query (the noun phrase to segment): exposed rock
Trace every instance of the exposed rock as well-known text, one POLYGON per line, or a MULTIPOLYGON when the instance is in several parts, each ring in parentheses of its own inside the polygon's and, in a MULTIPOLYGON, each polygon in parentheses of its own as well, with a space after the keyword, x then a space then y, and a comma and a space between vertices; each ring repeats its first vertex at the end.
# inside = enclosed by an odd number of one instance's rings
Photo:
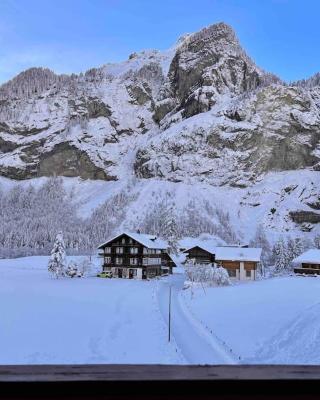
POLYGON ((11 152, 19 146, 15 143, 11 141, 7 141, 3 139, 0 136, 0 154, 1 152, 4 153, 11 152))
POLYGON ((182 111, 182 117, 187 118, 202 112, 208 111, 216 102, 218 97, 225 93, 241 94, 246 91, 254 89, 259 86, 263 72, 258 69, 241 48, 233 30, 228 25, 221 23, 209 27, 182 40, 171 63, 167 80, 159 95, 155 116, 156 121, 160 121, 169 111, 182 111), (162 104, 166 98, 166 107, 162 104))
POLYGON ((290 211, 289 214, 292 220, 297 223, 299 224, 306 223, 319 223, 320 221, 320 213, 318 213, 311 211, 290 211))
POLYGON ((249 186, 269 172, 308 168, 319 169, 320 95, 319 88, 314 85, 283 85, 277 77, 258 68, 241 47, 233 30, 225 24, 220 23, 181 38, 175 48, 165 52, 151 50, 133 54, 124 62, 91 69, 84 74, 67 76, 57 75, 46 69, 34 68, 24 72, 0 88, 0 174, 21 179, 35 176, 57 174, 95 179, 115 179, 122 177, 127 167, 130 176, 133 166, 136 176, 147 179, 157 177, 175 182, 205 182, 214 185, 228 185, 243 188, 249 186))
POLYGON ((37 176, 49 176, 56 175, 70 177, 74 177, 78 176, 84 179, 93 179, 116 180, 117 178, 113 176, 108 176, 102 168, 98 168, 90 159, 86 153, 67 143, 62 143, 54 147, 54 148, 51 152, 41 155, 39 163, 37 167, 37 176))

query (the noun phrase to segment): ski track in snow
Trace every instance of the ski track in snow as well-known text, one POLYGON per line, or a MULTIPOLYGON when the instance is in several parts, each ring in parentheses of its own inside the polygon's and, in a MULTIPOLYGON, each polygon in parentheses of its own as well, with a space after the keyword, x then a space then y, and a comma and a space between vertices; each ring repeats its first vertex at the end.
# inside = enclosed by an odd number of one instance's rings
POLYGON ((172 289, 171 318, 171 333, 177 345, 188 363, 193 364, 237 364, 237 358, 229 353, 205 328, 202 324, 194 319, 183 304, 179 295, 183 285, 184 279, 183 275, 177 274, 170 277, 166 280, 162 279, 159 283, 157 292, 160 311, 166 323, 168 324, 169 288, 171 284, 172 289))

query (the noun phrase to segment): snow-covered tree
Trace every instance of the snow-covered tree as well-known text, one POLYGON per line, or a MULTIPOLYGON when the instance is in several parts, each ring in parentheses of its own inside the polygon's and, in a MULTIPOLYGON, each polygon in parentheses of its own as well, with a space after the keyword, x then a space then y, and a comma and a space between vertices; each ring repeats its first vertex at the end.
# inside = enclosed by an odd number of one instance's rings
POLYGON ((177 254, 179 249, 178 248, 178 240, 179 236, 178 231, 178 227, 175 218, 174 213, 174 209, 173 205, 169 205, 171 206, 167 207, 167 211, 165 214, 164 222, 163 235, 166 239, 168 243, 170 253, 177 254))
POLYGON ((257 228, 255 234, 253 238, 250 242, 250 246, 262 248, 262 252, 261 259, 259 274, 264 275, 265 274, 265 270, 268 266, 272 265, 273 260, 273 256, 271 246, 269 242, 262 224, 260 224, 257 228))
POLYGON ((66 262, 66 254, 64 241, 62 232, 59 232, 56 236, 51 254, 48 265, 48 271, 56 278, 62 277, 65 276, 66 262))
POLYGON ((70 261, 65 271, 65 275, 72 278, 78 275, 78 266, 74 261, 70 261))
POLYGON ((304 249, 303 243, 302 243, 301 239, 297 237, 298 238, 291 239, 293 238, 289 238, 287 242, 287 255, 289 263, 291 263, 293 259, 294 259, 303 253, 304 249))
POLYGON ((220 266, 214 266, 213 269, 212 277, 214 282, 218 285, 221 286, 226 286, 231 285, 231 283, 228 272, 224 267, 220 266))
POLYGON ((93 266, 91 261, 90 258, 91 257, 86 257, 79 263, 78 270, 79 274, 82 276, 84 276, 89 275, 93 266))
POLYGON ((189 261, 185 267, 188 280, 193 283, 199 283, 206 284, 210 286, 215 285, 222 286, 226 286, 231 284, 231 282, 227 270, 221 266, 215 266, 217 265, 212 266, 212 264, 199 264, 189 261))
POLYGON ((286 244, 283 238, 280 238, 275 244, 273 250, 274 257, 275 261, 275 272, 277 273, 281 273, 285 272, 288 268, 289 264, 288 253, 286 244))

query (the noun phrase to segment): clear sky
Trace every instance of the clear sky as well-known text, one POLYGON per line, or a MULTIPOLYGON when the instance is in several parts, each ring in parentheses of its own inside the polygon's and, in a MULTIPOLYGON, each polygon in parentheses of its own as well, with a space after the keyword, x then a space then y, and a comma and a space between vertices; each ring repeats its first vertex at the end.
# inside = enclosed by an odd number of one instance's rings
POLYGON ((153 48, 164 49, 171 47, 182 34, 193 32, 214 23, 224 21, 234 28, 243 46, 256 63, 264 69, 277 74, 283 79, 289 81, 307 77, 320 70, 320 0, 80 0, 0 0, 0 82, 4 82, 23 70, 33 66, 49 67, 58 73, 77 73, 105 63, 124 60, 134 51, 153 48))

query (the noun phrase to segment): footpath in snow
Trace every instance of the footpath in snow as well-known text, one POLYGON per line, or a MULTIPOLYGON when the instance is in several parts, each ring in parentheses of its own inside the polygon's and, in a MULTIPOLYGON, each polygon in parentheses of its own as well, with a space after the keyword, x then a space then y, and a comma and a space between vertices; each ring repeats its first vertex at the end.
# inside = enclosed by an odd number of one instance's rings
POLYGON ((222 341, 238 355, 241 363, 264 364, 320 364, 320 358, 320 278, 291 276, 268 279, 260 281, 241 283, 225 287, 208 287, 204 290, 200 288, 195 289, 192 296, 190 290, 185 290, 181 292, 182 301, 193 316, 216 335, 222 341))
POLYGON ((100 279, 96 277, 78 278, 52 279, 47 272, 48 257, 39 257, 35 256, 0 261, 0 364, 96 364, 100 363, 149 364, 179 364, 185 362, 173 343, 167 343, 166 326, 159 311, 157 298, 155 296, 156 281, 147 281, 112 279, 100 279))
POLYGON ((218 342, 210 332, 189 314, 187 310, 181 301, 180 293, 183 286, 184 278, 184 274, 175 274, 165 279, 160 279, 157 293, 161 314, 168 325, 169 295, 169 289, 171 285, 171 334, 187 362, 191 364, 236 364, 238 361, 222 344, 218 342))

